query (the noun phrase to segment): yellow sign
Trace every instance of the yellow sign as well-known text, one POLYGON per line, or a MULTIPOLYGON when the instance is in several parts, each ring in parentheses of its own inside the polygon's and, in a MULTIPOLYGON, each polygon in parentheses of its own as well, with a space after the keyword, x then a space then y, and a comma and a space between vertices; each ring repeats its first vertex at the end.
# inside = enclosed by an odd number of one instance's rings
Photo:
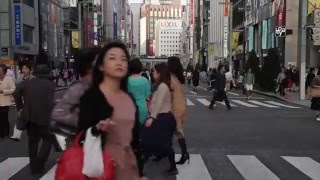
POLYGON ((232 48, 233 50, 237 48, 238 47, 238 43, 240 34, 240 32, 233 32, 232 35, 232 40, 231 45, 232 43, 232 48))
POLYGON ((210 43, 209 46, 209 55, 214 56, 215 52, 215 44, 214 43, 210 43))
POLYGON ((71 35, 72 37, 72 47, 78 49, 80 48, 80 35, 79 31, 72 31, 71 35))
POLYGON ((320 0, 308 0, 308 16, 310 14, 316 9, 320 8, 320 0))

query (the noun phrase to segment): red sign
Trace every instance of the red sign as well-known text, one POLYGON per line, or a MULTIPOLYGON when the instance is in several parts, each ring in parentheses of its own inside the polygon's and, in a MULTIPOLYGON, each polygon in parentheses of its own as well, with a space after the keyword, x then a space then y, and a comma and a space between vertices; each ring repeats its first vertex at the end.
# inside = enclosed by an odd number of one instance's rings
POLYGON ((191 0, 190 3, 190 25, 193 25, 194 23, 194 0, 191 0))
POLYGON ((226 5, 225 3, 224 15, 227 16, 229 16, 229 3, 228 5, 229 1, 228 3, 229 0, 225 0, 226 5))

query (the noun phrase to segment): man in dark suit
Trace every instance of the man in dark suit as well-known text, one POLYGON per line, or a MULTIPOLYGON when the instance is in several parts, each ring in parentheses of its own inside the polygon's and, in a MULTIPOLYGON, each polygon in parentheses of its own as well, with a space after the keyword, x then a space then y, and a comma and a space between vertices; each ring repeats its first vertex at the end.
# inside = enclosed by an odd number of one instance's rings
POLYGON ((49 156, 52 143, 53 137, 49 132, 49 129, 51 114, 54 104, 54 93, 55 87, 54 83, 50 79, 50 68, 46 65, 37 65, 34 71, 34 75, 37 77, 21 83, 14 93, 15 102, 16 102, 17 109, 20 113, 22 120, 27 122, 26 129, 28 131, 29 143, 28 141, 31 172, 33 174, 40 174, 43 170, 46 162, 49 156), (42 141, 42 143, 39 152, 39 142, 42 141))
POLYGON ((218 101, 224 101, 228 110, 231 110, 231 108, 226 92, 226 81, 225 70, 225 66, 223 65, 219 65, 218 69, 218 73, 216 75, 216 79, 215 86, 213 94, 213 97, 209 106, 209 109, 214 109, 215 102, 218 101))

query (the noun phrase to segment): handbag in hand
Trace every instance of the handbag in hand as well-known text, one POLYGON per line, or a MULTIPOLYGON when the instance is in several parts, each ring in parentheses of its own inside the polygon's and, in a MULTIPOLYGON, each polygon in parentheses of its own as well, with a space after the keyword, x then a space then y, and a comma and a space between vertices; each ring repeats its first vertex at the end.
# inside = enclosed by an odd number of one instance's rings
MULTIPOLYGON (((75 139, 71 147, 66 150, 59 159, 57 164, 57 168, 55 176, 55 180, 86 180, 89 178, 82 174, 82 172, 84 160, 84 149, 82 145, 80 144, 80 140, 84 132, 81 132, 77 134, 75 139)), ((111 156, 106 152, 103 152, 103 157, 104 171, 103 175, 97 178, 94 179, 98 180, 114 180, 115 178, 115 172, 114 163, 111 156)))

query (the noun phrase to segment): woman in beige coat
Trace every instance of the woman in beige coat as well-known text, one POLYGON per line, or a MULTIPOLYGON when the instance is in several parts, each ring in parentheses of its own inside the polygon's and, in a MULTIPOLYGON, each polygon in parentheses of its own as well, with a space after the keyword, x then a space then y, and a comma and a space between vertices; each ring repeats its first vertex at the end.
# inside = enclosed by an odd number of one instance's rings
POLYGON ((12 97, 12 93, 14 92, 15 88, 15 84, 11 77, 7 76, 6 75, 8 69, 5 64, 0 64, 0 139, 2 138, 9 137, 10 126, 8 116, 9 111, 9 107, 13 104, 12 97))
POLYGON ((177 125, 175 134, 178 140, 180 147, 182 155, 180 159, 176 164, 184 164, 187 160, 189 163, 190 157, 187 148, 185 139, 182 127, 182 124, 185 123, 186 119, 186 104, 184 94, 183 84, 185 83, 185 79, 183 75, 183 68, 178 57, 169 57, 168 60, 168 68, 171 74, 171 78, 172 100, 172 111, 175 117, 177 125))

